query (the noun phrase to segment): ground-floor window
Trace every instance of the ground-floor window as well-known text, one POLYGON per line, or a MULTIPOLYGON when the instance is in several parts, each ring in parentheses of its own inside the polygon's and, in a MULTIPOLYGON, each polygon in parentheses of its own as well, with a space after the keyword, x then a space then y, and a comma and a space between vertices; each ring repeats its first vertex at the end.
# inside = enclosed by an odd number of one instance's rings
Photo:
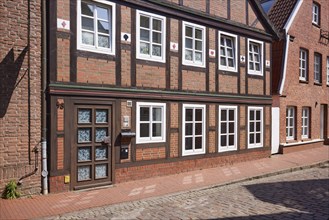
POLYGON ((235 106, 219 106, 219 125, 218 130, 219 134, 218 138, 219 142, 219 152, 229 151, 232 150, 236 150, 237 148, 237 107, 235 106))
POLYGON ((166 103, 157 103, 137 102, 136 119, 136 143, 144 143, 161 142, 165 142, 166 124, 166 103))
POLYGON ((183 116, 182 120, 183 128, 182 142, 183 150, 182 152, 183 156, 188 155, 202 154, 205 153, 205 119, 206 109, 205 105, 183 104, 183 116))
POLYGON ((248 148, 253 148, 262 147, 263 145, 263 107, 248 107, 248 148))
POLYGON ((286 112, 286 139, 289 140, 293 140, 295 136, 294 137, 295 131, 295 108, 293 107, 287 107, 286 112))
POLYGON ((309 127, 310 111, 308 107, 303 107, 302 110, 302 138, 309 138, 309 127))

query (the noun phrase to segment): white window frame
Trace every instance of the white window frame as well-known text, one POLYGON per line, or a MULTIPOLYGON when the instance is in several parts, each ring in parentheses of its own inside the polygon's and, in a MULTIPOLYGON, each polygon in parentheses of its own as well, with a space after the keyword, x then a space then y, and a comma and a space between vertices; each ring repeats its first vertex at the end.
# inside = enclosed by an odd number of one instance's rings
POLYGON ((318 25, 319 25, 319 21, 320 9, 319 5, 313 2, 312 7, 312 23, 318 25))
POLYGON ((308 107, 303 107, 302 110, 302 139, 306 139, 309 138, 310 122, 310 108, 308 107))
POLYGON ((218 152, 222 152, 231 151, 237 150, 237 135, 238 137, 237 130, 237 106, 227 106, 221 105, 219 106, 218 127, 218 152), (226 133, 224 134, 226 137, 226 145, 225 147, 221 146, 221 136, 223 135, 221 129, 221 125, 222 123, 226 123, 226 133), (226 120, 222 120, 221 115, 221 111, 223 110, 227 110, 226 120), (234 119, 233 121, 229 120, 229 110, 233 110, 234 112, 234 119), (229 135, 234 135, 234 143, 233 145, 229 145, 229 135), (232 133, 229 132, 229 123, 233 123, 232 122, 234 123, 234 132, 232 133))
POLYGON ((237 56, 238 58, 238 52, 237 45, 238 47, 237 40, 237 35, 231 34, 226 32, 218 31, 219 36, 218 39, 218 56, 219 68, 220 70, 237 72, 238 61, 237 56), (228 62, 227 51, 228 48, 225 40, 225 45, 224 45, 226 56, 221 56, 221 40, 222 36, 224 38, 229 38, 232 40, 233 46, 233 58, 234 66, 232 67, 228 66, 228 62), (221 57, 225 57, 227 66, 221 65, 221 57))
POLYGON ((136 144, 147 143, 156 143, 165 142, 166 140, 166 103, 162 103, 142 102, 137 102, 136 105, 136 144), (152 110, 154 107, 158 107, 162 108, 162 118, 161 137, 152 137, 152 125, 153 121, 152 116, 152 110), (150 120, 147 122, 150 124, 149 129, 149 137, 140 137, 141 132, 140 131, 140 122, 141 124, 140 117, 140 108, 143 107, 149 107, 150 109, 150 120))
POLYGON ((106 54, 115 55, 115 46, 116 38, 115 40, 116 9, 116 4, 105 0, 77 0, 77 49, 80 50, 106 54), (109 18, 112 21, 109 21, 111 28, 109 35, 110 35, 110 43, 109 41, 110 47, 108 48, 98 47, 97 40, 97 18, 95 14, 94 16, 94 20, 95 36, 95 44, 94 46, 88 45, 82 43, 82 26, 81 15, 82 17, 81 10, 81 3, 82 1, 87 2, 94 5, 99 5, 103 7, 106 7, 110 11, 109 18))
POLYGON ((321 65, 322 67, 321 62, 321 55, 317 53, 315 53, 314 56, 314 81, 317 83, 321 83, 321 65))
POLYGON ((183 65, 199 67, 201 67, 205 68, 206 64, 205 57, 206 59, 206 52, 205 48, 206 46, 206 30, 205 26, 198 25, 193 23, 183 21, 182 29, 183 27, 182 34, 182 50, 183 48, 182 55, 182 61, 183 65), (193 38, 187 37, 188 38, 192 39, 192 49, 188 49, 188 50, 192 50, 193 55, 193 59, 192 61, 188 60, 185 59, 185 53, 186 48, 185 45, 186 37, 186 33, 185 32, 186 26, 192 27, 193 31, 193 38), (195 29, 201 29, 202 31, 202 51, 198 51, 198 52, 202 52, 202 62, 196 62, 195 59, 195 55, 194 55, 196 50, 195 49, 195 29))
POLYGON ((263 72, 264 56, 264 42, 252 39, 248 39, 248 74, 254 75, 258 75, 263 76, 263 72), (255 60, 252 61, 254 65, 254 69, 250 69, 250 54, 251 52, 253 56, 255 53, 255 51, 250 51, 250 44, 254 44, 259 46, 259 52, 260 60, 259 64, 260 66, 260 70, 255 70, 255 66, 256 62, 255 60))
MULTIPOLYGON (((139 59, 154 61, 165 63, 166 45, 166 17, 155 14, 137 10, 136 13, 136 57, 139 59), (150 19, 150 26, 149 30, 150 34, 150 40, 149 45, 150 43, 150 53, 149 55, 141 53, 140 52, 140 41, 141 43, 140 34, 140 29, 141 31, 140 22, 140 17, 142 16, 149 17, 150 19), (161 30, 161 44, 155 43, 152 42, 153 36, 153 32, 157 32, 160 33, 159 31, 155 31, 152 26, 154 18, 162 21, 161 30), (155 44, 159 46, 161 46, 161 54, 160 58, 159 56, 152 55, 152 45, 155 44)), ((146 28, 142 28, 145 29, 146 31, 146 28)))
POLYGON ((308 51, 307 51, 304 49, 300 49, 299 56, 299 80, 306 81, 307 81, 308 67, 308 51), (301 64, 305 63, 305 68, 301 67, 304 66, 301 64), (304 75, 303 73, 305 73, 305 77, 304 75), (305 58, 304 56, 305 54, 305 58))
POLYGON ((263 121, 263 107, 248 107, 248 116, 247 114, 248 120, 248 138, 247 136, 248 142, 248 149, 254 148, 258 148, 263 147, 263 136, 264 132, 263 125, 264 124, 263 121), (255 133, 260 133, 260 143, 256 143, 256 139, 255 137, 255 142, 254 144, 250 144, 250 122, 251 124, 250 117, 250 112, 252 111, 260 111, 260 114, 261 112, 259 123, 260 121, 260 131, 256 131, 256 123, 254 122, 257 122, 256 117, 254 118, 253 122, 255 123, 254 126, 254 131, 251 133, 257 134, 255 133))
MULTIPOLYGON (((190 104, 183 104, 182 113, 183 117, 182 118, 182 155, 185 156, 191 155, 204 154, 205 152, 205 142, 206 138, 205 134, 206 124, 206 106, 204 105, 190 104), (187 109, 193 109, 193 114, 195 118, 195 109, 202 109, 202 135, 201 133, 202 141, 202 148, 200 149, 196 149, 193 146, 191 150, 186 150, 185 147, 185 139, 186 135, 185 134, 186 116, 185 111, 187 109)), ((187 136, 195 138, 195 133, 194 135, 195 129, 195 122, 196 122, 194 117, 192 124, 193 123, 192 131, 192 135, 187 135, 187 136)), ((195 144, 195 141, 193 141, 192 146, 196 145, 195 144)))
POLYGON ((295 108, 293 107, 287 107, 286 112, 286 140, 294 140, 295 138, 295 108), (288 132, 292 129, 292 133, 288 132), (292 118, 292 125, 290 122, 292 118))
POLYGON ((329 85, 329 57, 327 57, 327 85, 329 85))

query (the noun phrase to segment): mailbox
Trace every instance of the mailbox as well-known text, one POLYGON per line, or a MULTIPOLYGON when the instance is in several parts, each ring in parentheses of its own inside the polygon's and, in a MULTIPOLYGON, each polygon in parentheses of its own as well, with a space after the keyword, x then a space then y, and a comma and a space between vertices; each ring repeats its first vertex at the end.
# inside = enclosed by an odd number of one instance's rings
POLYGON ((135 132, 132 132, 128 130, 125 130, 121 132, 121 140, 120 155, 120 159, 128 159, 129 157, 129 146, 131 142, 131 138, 135 137, 136 136, 135 132))

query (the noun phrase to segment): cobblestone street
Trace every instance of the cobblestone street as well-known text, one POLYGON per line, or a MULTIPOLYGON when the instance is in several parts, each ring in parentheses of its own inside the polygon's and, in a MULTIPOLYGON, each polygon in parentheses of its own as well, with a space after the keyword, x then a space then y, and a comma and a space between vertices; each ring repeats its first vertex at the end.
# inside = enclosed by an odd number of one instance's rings
POLYGON ((321 167, 297 171, 265 178, 228 185, 182 193, 115 205, 102 207, 50 217, 47 219, 224 219, 321 219, 327 220, 329 217, 329 169, 328 164, 321 167))

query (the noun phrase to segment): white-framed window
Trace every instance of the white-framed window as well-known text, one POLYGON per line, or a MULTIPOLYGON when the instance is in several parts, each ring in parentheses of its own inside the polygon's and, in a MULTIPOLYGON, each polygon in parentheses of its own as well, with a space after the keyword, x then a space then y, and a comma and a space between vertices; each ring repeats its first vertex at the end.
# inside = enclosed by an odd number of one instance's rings
POLYGON ((235 35, 228 33, 219 31, 219 69, 224 70, 237 72, 237 35, 235 35))
POLYGON ((142 143, 166 142, 166 103, 155 103, 141 102, 137 102, 136 107, 136 144, 142 143))
POLYGON ((183 48, 183 64, 186 65, 201 67, 205 67, 205 55, 206 57, 205 51, 206 39, 205 34, 206 30, 204 26, 199 25, 183 21, 183 44, 182 42, 183 48))
POLYGON ((115 17, 116 19, 115 10, 115 3, 110 2, 105 0, 92 0, 94 1, 77 0, 77 45, 78 49, 83 50, 94 52, 115 55, 115 17))
POLYGON ((237 150, 237 106, 219 106, 219 125, 218 132, 219 148, 219 152, 231 151, 232 150, 237 150))
POLYGON ((327 57, 327 69, 326 67, 327 71, 327 85, 329 85, 329 57, 327 57))
POLYGON ((147 60, 157 61, 161 62, 165 62, 165 52, 166 30, 166 17, 158 15, 138 10, 137 9, 136 16, 137 23, 136 26, 136 48, 137 58, 147 60))
POLYGON ((299 79, 305 81, 307 80, 307 62, 308 64, 307 59, 307 51, 303 49, 300 49, 299 64, 299 79))
POLYGON ((248 148, 252 148, 263 147, 263 107, 248 107, 248 148))
POLYGON ((321 55, 320 55, 316 53, 314 55, 314 81, 318 83, 321 83, 321 55))
POLYGON ((312 11, 312 23, 317 24, 315 25, 319 25, 319 20, 320 10, 319 5, 313 2, 312 11))
POLYGON ((293 107, 287 107, 286 112, 286 138, 287 140, 291 140, 295 139, 295 108, 293 107))
POLYGON ((310 111, 308 107, 303 107, 302 110, 302 138, 309 138, 309 133, 310 111))
POLYGON ((206 109, 205 105, 183 104, 183 117, 182 122, 183 126, 182 139, 182 148, 183 146, 182 155, 184 156, 188 155, 203 154, 205 153, 205 121, 206 109))
POLYGON ((264 60, 263 51, 263 42, 255 40, 248 39, 248 74, 259 75, 263 75, 263 58, 264 60))

